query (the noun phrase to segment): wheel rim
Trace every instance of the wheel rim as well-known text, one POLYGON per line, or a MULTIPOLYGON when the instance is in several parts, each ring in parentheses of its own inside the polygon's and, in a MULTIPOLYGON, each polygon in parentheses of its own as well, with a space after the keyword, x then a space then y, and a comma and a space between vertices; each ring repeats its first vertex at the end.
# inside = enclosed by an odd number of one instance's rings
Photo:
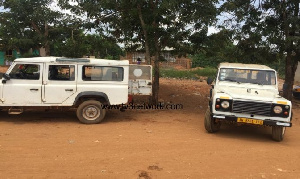
POLYGON ((90 105, 86 106, 83 110, 83 117, 87 120, 96 120, 100 115, 100 111, 98 107, 94 105, 90 105))

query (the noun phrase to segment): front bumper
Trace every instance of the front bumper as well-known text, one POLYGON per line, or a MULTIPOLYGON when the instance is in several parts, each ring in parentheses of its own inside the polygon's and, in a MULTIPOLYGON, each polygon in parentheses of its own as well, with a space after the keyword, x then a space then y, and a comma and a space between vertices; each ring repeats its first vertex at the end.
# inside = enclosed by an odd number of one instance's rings
MULTIPOLYGON (((279 121, 275 120, 268 119, 264 119, 262 125, 267 126, 277 126, 292 127, 292 123, 288 122, 279 121)), ((231 115, 222 115, 212 114, 213 118, 220 120, 232 122, 236 122, 238 121, 238 117, 231 115)), ((255 120, 262 120, 260 119, 256 119, 252 118, 255 120)), ((248 123, 241 123, 244 124, 250 124, 248 123)))

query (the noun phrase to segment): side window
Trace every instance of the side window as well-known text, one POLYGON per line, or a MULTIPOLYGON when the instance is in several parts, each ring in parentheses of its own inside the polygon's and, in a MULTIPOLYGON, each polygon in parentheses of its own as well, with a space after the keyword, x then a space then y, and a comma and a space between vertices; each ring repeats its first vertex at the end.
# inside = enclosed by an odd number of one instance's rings
POLYGON ((94 66, 83 66, 82 72, 83 70, 82 79, 85 81, 123 81, 123 77, 124 69, 121 67, 112 67, 94 66))
POLYGON ((74 81, 75 79, 75 66, 73 65, 49 65, 48 78, 49 80, 53 80, 70 81, 74 81))
POLYGON ((12 70, 9 75, 10 75, 11 79, 17 79, 34 80, 39 80, 40 78, 40 65, 32 64, 16 64, 12 70))

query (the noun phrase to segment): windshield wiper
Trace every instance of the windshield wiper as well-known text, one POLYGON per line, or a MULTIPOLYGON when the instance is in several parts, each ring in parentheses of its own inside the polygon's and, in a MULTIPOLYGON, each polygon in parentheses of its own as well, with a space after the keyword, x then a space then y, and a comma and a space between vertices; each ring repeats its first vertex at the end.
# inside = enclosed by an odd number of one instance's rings
POLYGON ((253 84, 264 85, 264 83, 260 82, 250 82, 253 84))
POLYGON ((239 85, 241 82, 231 78, 226 78, 224 80, 226 81, 237 82, 239 85))

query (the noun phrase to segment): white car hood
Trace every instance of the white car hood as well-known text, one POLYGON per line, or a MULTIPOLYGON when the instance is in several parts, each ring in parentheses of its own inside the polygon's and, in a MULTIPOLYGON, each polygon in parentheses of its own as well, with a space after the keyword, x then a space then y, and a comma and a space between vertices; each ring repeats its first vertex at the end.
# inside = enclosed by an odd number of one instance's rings
POLYGON ((246 87, 246 86, 237 87, 239 86, 222 86, 224 85, 215 88, 219 92, 224 93, 228 95, 234 99, 243 99, 256 100, 269 101, 273 101, 276 99, 281 98, 278 93, 278 90, 276 89, 272 89, 254 88, 250 86, 246 87))

